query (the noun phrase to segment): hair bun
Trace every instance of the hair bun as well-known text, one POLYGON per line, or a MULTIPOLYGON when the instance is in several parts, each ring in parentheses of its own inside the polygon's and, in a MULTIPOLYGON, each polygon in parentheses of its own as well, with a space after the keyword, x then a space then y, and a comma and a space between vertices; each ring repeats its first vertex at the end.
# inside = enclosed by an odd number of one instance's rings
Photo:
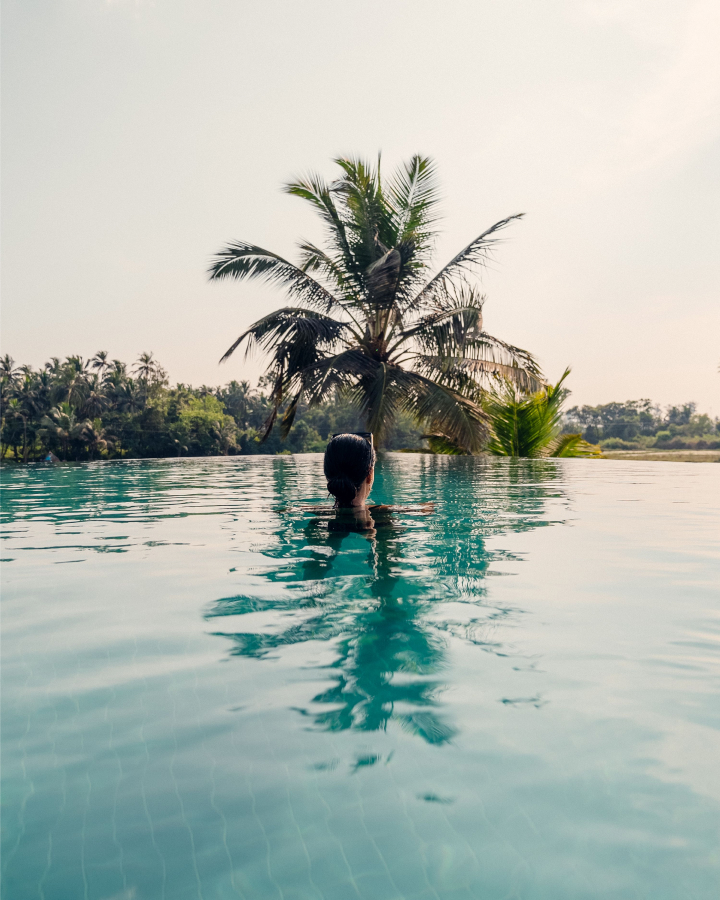
POLYGON ((339 475, 328 479, 327 486, 329 493, 335 496, 340 506, 349 506, 354 499, 357 493, 357 488, 347 476, 343 475, 339 475))

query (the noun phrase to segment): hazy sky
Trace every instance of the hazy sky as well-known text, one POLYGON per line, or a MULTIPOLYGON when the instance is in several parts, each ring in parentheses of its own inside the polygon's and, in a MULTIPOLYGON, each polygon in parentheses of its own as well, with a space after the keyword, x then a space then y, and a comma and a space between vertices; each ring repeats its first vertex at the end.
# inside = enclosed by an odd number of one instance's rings
POLYGON ((219 368, 218 357, 249 323, 284 302, 280 291, 252 283, 210 284, 205 275, 210 256, 230 239, 244 238, 293 258, 297 238, 320 239, 321 226, 302 202, 279 192, 283 181, 314 168, 331 177, 335 154, 382 155, 387 167, 417 151, 436 158, 442 183, 444 219, 438 266, 494 221, 522 210, 528 217, 512 227, 491 271, 483 276, 488 331, 534 352, 551 380, 572 364, 573 403, 593 403, 647 397, 663 404, 692 400, 720 415, 720 3, 716 0, 360 0, 3 0, 3 352, 38 366, 52 355, 108 353, 128 361, 151 349, 176 381, 215 384, 260 373, 238 354, 219 368))

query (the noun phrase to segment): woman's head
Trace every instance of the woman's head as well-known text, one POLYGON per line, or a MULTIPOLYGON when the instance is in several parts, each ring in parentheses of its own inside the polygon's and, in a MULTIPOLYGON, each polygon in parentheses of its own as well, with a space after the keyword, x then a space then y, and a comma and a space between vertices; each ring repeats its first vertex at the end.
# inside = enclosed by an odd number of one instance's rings
POLYGON ((329 443, 324 456, 324 471, 328 484, 328 491, 336 497, 336 507, 350 507, 357 501, 363 502, 369 491, 372 484, 375 460, 375 455, 371 442, 360 435, 347 433, 335 435, 329 443))

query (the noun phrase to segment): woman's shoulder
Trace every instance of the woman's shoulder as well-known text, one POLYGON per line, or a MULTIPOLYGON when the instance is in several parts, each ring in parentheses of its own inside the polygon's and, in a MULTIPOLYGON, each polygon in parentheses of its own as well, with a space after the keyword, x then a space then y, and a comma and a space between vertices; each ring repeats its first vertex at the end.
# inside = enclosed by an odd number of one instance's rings
POLYGON ((367 507, 370 512, 381 512, 396 513, 400 512, 407 513, 428 514, 435 511, 435 504, 432 502, 406 505, 390 505, 380 504, 367 507))

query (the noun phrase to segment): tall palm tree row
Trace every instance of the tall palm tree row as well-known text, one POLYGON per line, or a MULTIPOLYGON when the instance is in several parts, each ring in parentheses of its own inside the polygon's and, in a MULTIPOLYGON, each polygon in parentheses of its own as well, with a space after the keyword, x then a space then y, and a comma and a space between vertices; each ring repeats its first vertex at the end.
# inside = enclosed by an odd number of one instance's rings
MULTIPOLYGON (((88 360, 74 354, 63 360, 54 357, 41 368, 18 366, 8 354, 0 358, 0 465, 12 449, 11 459, 16 462, 43 459, 50 454, 64 460, 89 460, 99 458, 126 458, 247 453, 303 452, 319 450, 330 433, 354 426, 355 414, 347 405, 329 404, 311 411, 304 405, 300 411, 303 421, 285 445, 277 434, 261 445, 257 437, 272 408, 264 391, 253 389, 249 383, 233 381, 223 387, 195 387, 185 384, 169 385, 165 371, 150 353, 143 353, 132 367, 102 351, 88 360)), ((390 438, 396 447, 420 443, 420 433, 405 418, 390 438)))
POLYGON ((37 455, 38 443, 46 450, 57 450, 63 457, 85 455, 92 459, 97 452, 113 448, 114 442, 107 430, 103 427, 101 417, 108 413, 111 419, 143 412, 152 398, 159 400, 167 381, 164 369, 147 353, 141 354, 134 368, 135 378, 128 377, 126 365, 118 360, 110 361, 106 352, 102 351, 88 361, 74 354, 62 361, 54 356, 40 371, 28 366, 16 367, 13 359, 7 354, 0 359, 0 461, 12 445, 15 449, 14 457, 27 462, 31 453, 37 455))
POLYGON ((483 331, 483 297, 471 276, 486 262, 500 232, 521 215, 506 217, 481 233, 433 276, 430 267, 437 231, 439 197, 434 163, 428 158, 415 155, 386 181, 381 175, 381 168, 353 158, 335 159, 341 174, 330 184, 315 174, 286 185, 285 192, 309 202, 320 216, 326 232, 323 247, 302 240, 298 264, 246 241, 234 241, 218 253, 210 267, 210 279, 262 279, 283 287, 291 304, 264 316, 242 333, 221 359, 225 360, 244 342, 247 354, 256 346, 271 355, 267 373, 272 379, 272 409, 263 433, 268 436, 282 408, 281 431, 287 436, 302 400, 316 406, 338 392, 351 401, 379 446, 399 411, 407 411, 448 444, 472 453, 480 449, 486 436, 487 415, 482 406, 483 389, 492 377, 501 377, 529 392, 543 387, 542 373, 532 355, 483 331))

